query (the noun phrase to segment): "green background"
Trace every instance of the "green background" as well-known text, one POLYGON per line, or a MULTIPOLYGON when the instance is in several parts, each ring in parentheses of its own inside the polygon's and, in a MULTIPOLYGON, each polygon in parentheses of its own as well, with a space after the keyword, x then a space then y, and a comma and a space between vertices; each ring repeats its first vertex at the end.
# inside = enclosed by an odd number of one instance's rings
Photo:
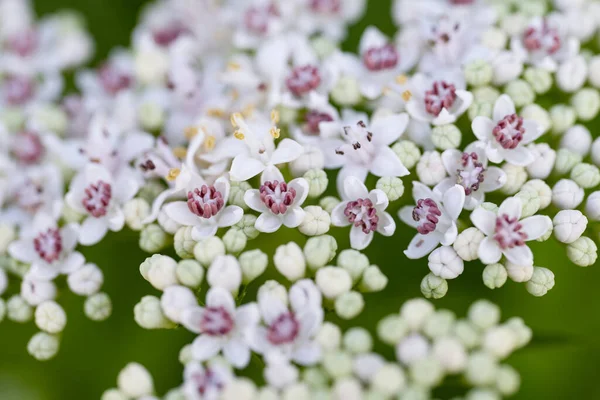
MULTIPOLYGON (((193 339, 193 335, 183 330, 146 331, 138 327, 133 320, 133 307, 143 295, 159 293, 140 277, 138 267, 147 255, 137 248, 138 233, 125 231, 118 234, 111 234, 99 245, 82 250, 89 261, 97 263, 105 273, 104 290, 113 298, 113 314, 108 321, 98 323, 88 320, 83 314, 83 299, 61 289, 59 301, 67 310, 68 320, 58 356, 49 362, 38 362, 26 354, 26 343, 36 331, 33 323, 21 325, 6 320, 0 324, 0 400, 33 400, 98 399, 105 389, 115 386, 117 374, 127 362, 138 361, 145 365, 155 377, 155 385, 159 394, 181 383, 182 368, 177 359, 178 350, 193 339)), ((552 239, 542 244, 532 244, 536 265, 550 268, 556 276, 556 287, 543 298, 535 298, 527 293, 524 285, 509 281, 503 288, 493 291, 486 288, 481 281, 482 265, 472 262, 467 264, 463 275, 449 283, 450 288, 446 297, 435 302, 436 306, 451 309, 463 317, 469 304, 479 298, 487 298, 500 305, 503 311, 503 319, 520 315, 534 331, 534 341, 526 348, 515 353, 507 362, 519 370, 522 378, 521 390, 515 399, 600 399, 600 389, 597 382, 600 372, 600 318, 598 314, 598 287, 600 272, 597 267, 581 268, 570 263, 566 256, 565 246, 552 239)), ((415 232, 399 223, 397 233, 393 238, 378 237, 366 252, 373 264, 377 264, 390 279, 388 287, 381 293, 366 296, 367 308, 354 323, 367 327, 373 331, 378 320, 389 313, 396 312, 404 300, 420 296, 419 283, 428 272, 426 260, 410 261, 401 253, 415 232)), ((105 58, 112 47, 128 45, 130 33, 144 0, 38 0, 35 7, 40 15, 67 8, 80 11, 85 17, 97 44, 95 63, 105 58)), ((394 29, 389 13, 390 0, 369 1, 368 17, 353 29, 345 46, 349 49, 355 48, 361 33, 368 24, 374 24, 387 33, 393 33, 394 29)), ((305 241, 298 233, 284 229, 273 244, 273 236, 263 236, 249 243, 248 249, 259 247, 272 256, 276 245, 292 240, 305 241)), ((438 394, 442 399, 464 392, 459 382, 449 382, 438 394)), ((348 231, 336 230, 339 248, 348 248, 348 231)), ((405 196, 392 205, 394 210, 412 201, 408 186, 405 196)), ((380 347, 380 351, 392 356, 392 348, 380 347)), ((269 276, 282 279, 270 267, 269 276)), ((254 292, 260 283, 253 283, 249 289, 254 292)), ((552 102, 561 103, 569 99, 555 98, 552 102)), ((409 185, 410 177, 404 183, 409 185)))

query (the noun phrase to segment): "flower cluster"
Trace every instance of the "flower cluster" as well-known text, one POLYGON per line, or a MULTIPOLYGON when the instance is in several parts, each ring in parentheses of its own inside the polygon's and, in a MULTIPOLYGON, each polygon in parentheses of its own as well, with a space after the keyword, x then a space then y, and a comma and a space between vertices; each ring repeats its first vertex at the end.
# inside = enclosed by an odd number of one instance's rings
MULTIPOLYGON (((139 266, 141 275, 159 294, 144 296, 133 309, 136 323, 147 330, 182 326, 197 336, 180 356, 186 365, 183 385, 166 399, 254 398, 259 388, 233 371, 246 368, 255 356, 263 364, 264 398, 345 398, 425 398, 448 375, 461 374, 472 387, 468 399, 497 398, 517 391, 519 375, 500 361, 528 342, 531 333, 518 318, 498 326, 499 309, 483 301, 473 304, 467 320, 456 321, 448 311, 435 311, 425 299, 406 302, 399 314, 384 319, 377 330, 382 342, 395 346, 399 364, 373 352, 371 333, 359 326, 344 333, 332 322, 359 317, 371 295, 388 287, 389 265, 371 265, 368 248, 377 240, 401 240, 397 229, 413 230, 414 238, 406 245, 404 261, 428 257, 429 271, 419 285, 424 297, 438 299, 447 294, 449 281, 461 275, 466 264, 483 265, 482 283, 495 290, 508 280, 523 283, 531 295, 544 296, 554 285, 554 272, 535 263, 536 242, 562 243, 571 262, 590 267, 597 259, 597 237, 589 226, 600 220, 600 139, 593 140, 588 124, 600 114, 600 56, 594 55, 590 42, 600 29, 600 3, 593 1, 395 0, 392 13, 399 31, 391 38, 372 25, 364 30, 357 49, 341 51, 348 26, 363 16, 365 0, 164 0, 147 7, 132 36, 132 47, 112 52, 98 68, 76 71, 77 93, 62 97, 61 71, 86 61, 92 46, 78 19, 64 13, 35 23, 25 1, 0 0, 0 295, 7 289, 13 296, 0 302, 0 317, 23 323, 33 318, 41 331, 31 339, 27 351, 42 361, 55 356, 66 320, 54 281, 65 275, 70 291, 86 297, 85 314, 94 321, 107 318, 112 310, 109 296, 101 291, 103 271, 85 259, 80 250, 126 228, 139 232, 139 247, 151 255, 139 266), (555 104, 557 92, 566 104, 555 104)), ((152 398, 153 381, 142 367, 132 363, 119 376, 119 389, 104 394, 105 400, 152 398)))

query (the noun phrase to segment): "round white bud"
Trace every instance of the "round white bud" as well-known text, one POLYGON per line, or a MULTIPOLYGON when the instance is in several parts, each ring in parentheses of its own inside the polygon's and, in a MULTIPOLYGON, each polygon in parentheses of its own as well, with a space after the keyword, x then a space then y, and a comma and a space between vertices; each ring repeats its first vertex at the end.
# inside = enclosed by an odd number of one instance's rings
POLYGON ((274 280, 268 280, 262 285, 260 287, 258 291, 257 298, 268 295, 270 296, 274 296, 279 299, 282 303, 287 304, 288 300, 287 289, 281 284, 274 280))
POLYGON ((551 106, 550 111, 550 117, 552 121, 552 125, 554 133, 562 133, 573 126, 576 120, 576 115, 575 110, 571 107, 567 105, 561 104, 551 106))
POLYGON ((380 340, 385 343, 389 345, 394 345, 398 344, 403 337, 409 332, 409 327, 407 323, 400 316, 396 314, 392 314, 385 317, 378 323, 377 328, 377 334, 380 340))
POLYGON ((75 271, 69 274, 67 280, 70 290, 74 293, 79 295, 88 296, 98 292, 103 284, 103 274, 96 264, 87 263, 75 271))
POLYGON ((362 279, 359 285, 359 290, 365 293, 369 293, 382 291, 387 285, 388 279, 382 272, 378 266, 373 265, 367 268, 362 275, 362 279))
POLYGON ((0 254, 5 253, 10 243, 14 241, 16 237, 16 233, 15 229, 12 225, 3 223, 4 224, 0 224, 0 254))
POLYGON ((418 385, 424 387, 432 388, 439 385, 443 379, 444 375, 444 369, 439 361, 431 355, 414 362, 410 368, 410 375, 413 381, 418 385))
POLYGON ((556 73, 556 81, 558 86, 562 91, 570 93, 577 91, 583 86, 587 78, 588 69, 586 61, 584 57, 580 55, 577 55, 567 60, 560 65, 556 73))
POLYGON ((149 216, 151 211, 149 203, 145 200, 141 198, 135 198, 125 203, 123 210, 125 217, 125 222, 129 228, 135 231, 140 231, 143 227, 142 221, 149 216))
POLYGON ((332 89, 330 93, 332 101, 342 106, 352 106, 357 104, 363 99, 360 90, 360 85, 357 79, 351 76, 343 75, 337 81, 336 85, 332 89))
POLYGON ((515 282, 527 282, 532 277, 533 273, 533 265, 520 265, 514 264, 510 261, 506 261, 506 265, 505 265, 507 272, 509 278, 515 282))
POLYGON ((244 181, 239 182, 231 181, 230 184, 231 185, 230 190, 228 202, 229 204, 238 206, 247 211, 248 207, 244 200, 244 196, 246 192, 253 188, 248 182, 244 181))
POLYGON ((576 165, 582 161, 582 156, 568 149, 561 148, 557 152, 557 156, 554 167, 556 172, 562 175, 568 173, 576 165))
POLYGON ((445 296, 448 290, 448 284, 446 280, 437 276, 432 273, 430 273, 424 277, 421 282, 420 287, 422 294, 428 299, 432 298, 437 299, 441 298, 445 296))
MULTIPOLYGON (((586 201, 585 212, 586 216, 593 221, 600 221, 600 191, 595 191, 589 195, 586 201)), ((0 293, 2 292, 0 289, 0 293)))
POLYGON ((498 365, 496 360, 492 355, 482 351, 471 354, 467 362, 467 366, 465 372, 465 376, 468 382, 473 385, 478 386, 490 385, 494 382, 497 375, 498 365))
POLYGON ((178 263, 175 270, 175 274, 178 282, 185 286, 189 287, 193 289, 200 287, 204 277, 204 269, 196 260, 183 260, 178 263))
POLYGON ((362 386, 358 380, 351 378, 346 378, 344 379, 336 380, 332 390, 332 399, 357 400, 363 400, 363 391, 362 386))
POLYGON ((233 227, 226 232, 222 239, 222 240, 227 252, 232 254, 236 254, 243 251, 247 244, 247 237, 242 230, 235 227, 233 227))
POLYGON ((505 88, 505 93, 509 95, 514 102, 516 107, 520 108, 521 107, 531 104, 535 101, 535 93, 532 87, 529 83, 525 81, 520 79, 510 81, 505 88))
POLYGON ((155 253, 159 251, 164 248, 168 244, 170 239, 166 232, 157 224, 149 224, 144 227, 140 233, 139 246, 143 251, 150 253, 155 253))
POLYGON ((324 354, 322 362, 323 367, 328 374, 334 379, 338 379, 343 377, 350 376, 352 372, 352 357, 348 352, 337 350, 324 354))
POLYGON ((563 243, 571 243, 578 239, 583 233, 587 227, 588 220, 579 210, 560 210, 553 219, 554 230, 553 231, 556 238, 563 243))
POLYGON ((331 196, 326 196, 319 201, 319 205, 327 212, 331 214, 331 213, 335 207, 336 206, 341 202, 338 198, 331 196))
POLYGON ((294 242, 289 242, 288 244, 279 246, 276 250, 274 257, 274 263, 277 270, 289 280, 293 282, 304 277, 306 270, 306 262, 301 248, 294 242))
POLYGON ((159 130, 163 126, 165 119, 165 114, 164 110, 160 105, 153 102, 148 101, 140 105, 138 112, 138 120, 142 128, 147 131, 154 131, 159 130))
POLYGON ((251 214, 245 214, 239 222, 234 225, 234 227, 242 231, 246 236, 248 240, 256 239, 260 233, 255 227, 255 222, 256 224, 257 217, 251 214))
POLYGON ((571 127, 566 131, 561 139, 560 146, 561 148, 565 148, 569 150, 582 156, 584 156, 589 152, 592 142, 592 136, 590 132, 587 128, 582 125, 576 125, 571 127))
POLYGON ((413 333, 401 340, 396 347, 396 358, 405 365, 410 365, 428 356, 430 348, 430 343, 425 337, 417 333, 413 333))
POLYGON ((501 400, 501 396, 492 389, 484 388, 474 388, 470 390, 466 393, 465 400, 501 400))
POLYGON ((468 313, 468 317, 471 322, 476 326, 482 329, 487 329, 495 325, 499 322, 500 318, 500 308, 496 305, 486 300, 478 300, 472 304, 469 308, 468 313))
POLYGON ((555 163, 557 155, 555 151, 546 143, 533 143, 528 146, 528 148, 535 157, 534 161, 525 168, 531 178, 546 179, 551 173, 555 163))
POLYGON ((524 167, 514 165, 509 163, 505 163, 501 168, 506 174, 506 182, 501 189, 502 192, 508 195, 513 195, 519 191, 527 179, 527 173, 524 167))
POLYGON ((418 146, 414 142, 407 140, 401 140, 392 146, 392 149, 396 154, 407 169, 412 169, 417 163, 421 157, 421 152, 418 146))
POLYGON ((391 363, 387 363, 377 370, 371 380, 371 387, 378 392, 383 394, 386 398, 394 395, 402 391, 406 384, 406 379, 403 371, 399 365, 391 363))
MULTIPOLYGON (((502 29, 494 27, 490 27, 484 31, 481 37, 482 44, 486 47, 490 49, 497 50, 501 50, 505 49, 508 38, 508 35, 502 29)), ((494 75, 490 75, 490 81, 493 76, 494 75)), ((469 83, 472 85, 474 83, 469 83)))
POLYGON ((468 115, 470 120, 474 120, 477 116, 481 116, 489 118, 492 116, 493 104, 487 101, 479 100, 475 100, 471 105, 468 110, 468 115))
POLYGON ((122 393, 122 392, 115 388, 111 388, 113 389, 109 389, 102 393, 101 400, 129 400, 126 395, 122 393))
POLYGON ((550 290, 554 287, 555 284, 554 275, 551 271, 545 268, 539 267, 535 267, 534 272, 531 279, 527 283, 526 287, 528 292, 533 295, 538 297, 543 296, 550 290))
POLYGON ((265 253, 258 249, 254 249, 256 250, 247 251, 241 254, 238 259, 242 272, 242 279, 244 284, 248 284, 258 277, 263 274, 267 267, 268 263, 268 257, 265 253))
POLYGON ((512 367, 508 365, 502 365, 498 368, 495 386, 498 391, 505 396, 510 396, 514 394, 518 391, 520 384, 520 377, 517 371, 512 367))
POLYGON ((458 148, 460 145, 462 137, 461 131, 453 124, 448 124, 444 125, 436 126, 432 129, 431 139, 435 147, 441 150, 454 149, 458 148))
POLYGON ((337 262, 338 266, 347 270, 354 282, 362 276, 364 271, 369 267, 369 261, 367 256, 354 249, 345 249, 338 255, 337 262))
POLYGON ((534 91, 539 94, 544 94, 552 87, 553 81, 552 75, 546 69, 542 68, 533 67, 525 70, 524 75, 525 80, 529 83, 534 91))
POLYGON ((310 389, 306 383, 295 382, 283 388, 282 397, 281 395, 281 400, 300 400, 307 399, 311 397, 310 389))
POLYGON ((542 107, 537 104, 530 104, 525 107, 521 110, 520 115, 522 118, 535 121, 541 128, 542 132, 546 132, 552 127, 552 123, 549 112, 542 107))
POLYGON ((517 348, 520 348, 526 345, 531 340, 532 336, 532 329, 525 325, 522 319, 518 317, 513 317, 504 323, 504 326, 510 327, 514 331, 516 335, 517 341, 517 348))
POLYGON ((572 97, 571 102, 579 119, 583 121, 591 121, 597 116, 600 109, 600 93, 595 89, 589 88, 585 88, 580 90, 572 97))
POLYGON ((289 163, 290 171, 294 177, 299 177, 303 175, 308 171, 313 170, 323 170, 325 163, 325 158, 322 149, 318 146, 307 144, 303 144, 304 152, 297 158, 289 163))
POLYGON ((517 338, 515 332, 510 327, 504 326, 495 326, 486 331, 483 338, 482 348, 490 354, 500 359, 505 358, 513 352, 517 345, 517 338))
POLYGON ((570 209, 575 209, 580 205, 584 197, 584 190, 573 181, 569 179, 560 179, 554 186, 552 190, 552 203, 561 210, 570 209))
POLYGON ((20 323, 24 323, 28 321, 32 318, 33 312, 32 308, 20 295, 14 295, 9 298, 6 304, 7 312, 7 316, 9 320, 20 323))
POLYGON ((198 305, 195 294, 187 287, 174 285, 166 288, 163 293, 160 300, 163 313, 167 318, 176 323, 181 323, 181 314, 184 309, 198 305))
POLYGON ((453 331, 454 335, 461 341, 466 348, 472 349, 479 346, 481 340, 480 333, 480 329, 471 322, 467 320, 460 320, 456 322, 453 331))
POLYGON ((238 378, 229 383, 223 388, 220 399, 225 400, 254 400, 257 395, 257 390, 256 386, 250 379, 246 378, 238 378))
POLYGON ((52 358, 58 353, 60 345, 59 337, 43 332, 38 332, 31 338, 27 345, 27 349, 28 353, 36 359, 40 361, 44 361, 48 360, 52 358))
POLYGON ((337 316, 343 319, 348 320, 354 318, 360 314, 363 310, 365 304, 364 299, 361 293, 354 291, 348 291, 338 296, 335 300, 334 306, 335 310, 337 316))
POLYGON ((177 255, 181 258, 186 259, 190 259, 194 257, 193 251, 194 247, 197 242, 192 238, 192 234, 193 226, 181 226, 176 232, 174 238, 174 248, 177 255))
POLYGON ((542 180, 538 179, 534 179, 527 182, 522 186, 521 191, 534 191, 537 193, 540 204, 540 209, 544 209, 551 204, 552 196, 552 189, 542 180))
POLYGON ((326 172, 321 169, 311 169, 306 172, 303 176, 307 181, 309 185, 309 196, 313 198, 319 197, 326 191, 328 184, 328 178, 326 172))
POLYGON ((235 257, 228 255, 216 257, 208 269, 207 276, 207 281, 211 287, 221 287, 233 293, 237 292, 242 282, 242 275, 241 268, 238 261, 235 257))
POLYGON ((495 264, 491 264, 486 266, 483 271, 483 281, 486 286, 491 289, 501 288, 505 283, 507 279, 508 275, 506 268, 501 264, 497 263, 495 264))
POLYGON ((453 245, 454 250, 461 259, 465 261, 472 261, 478 258, 478 251, 479 245, 485 236, 483 233, 476 228, 470 227, 461 232, 457 237, 453 245))
POLYGON ((203 239, 197 243, 194 247, 193 251, 195 259, 201 263, 204 267, 208 267, 217 257, 225 255, 225 246, 223 242, 220 238, 215 236, 203 239))
POLYGON ((572 243, 567 246, 567 254, 570 260, 575 264, 579 266, 586 267, 592 265, 596 262, 597 258, 598 249, 596 243, 591 239, 585 236, 581 236, 576 240, 572 243))
POLYGON ((56 296, 56 287, 53 281, 38 280, 26 278, 21 282, 21 291, 20 293, 23 299, 33 306, 36 306, 45 301, 54 299, 56 296))
POLYGON ((407 300, 402 306, 400 310, 400 315, 407 323, 411 330, 418 330, 423 326, 425 322, 434 312, 434 308, 431 302, 424 299, 420 299, 407 300))
POLYGON ((340 347, 342 340, 342 332, 338 326, 330 322, 324 322, 316 336, 316 340, 324 351, 329 351, 338 349, 340 347))
POLYGON ((463 259, 459 257, 455 250, 449 246, 443 246, 437 248, 429 255, 428 260, 429 269, 430 269, 432 273, 444 279, 453 279, 459 276, 464 270, 464 263, 463 259))
POLYGON ((135 363, 129 363, 119 374, 117 380, 117 384, 120 391, 121 391, 129 397, 136 398, 152 395, 154 390, 152 377, 146 369, 141 364, 135 363))
POLYGON ((454 324, 456 319, 456 317, 451 311, 447 310, 438 310, 427 320, 423 328, 423 332, 429 337, 433 339, 449 335, 454 324))
POLYGON ((391 202, 395 201, 403 195, 404 191, 404 185, 401 179, 397 177, 383 177, 378 180, 376 184, 376 188, 383 191, 391 202))
POLYGON ((373 341, 371 335, 368 330, 359 327, 355 327, 348 330, 344 335, 343 339, 344 347, 351 352, 355 354, 366 353, 371 351, 373 345, 373 341))
POLYGON ((520 199, 522 207, 521 212, 521 218, 532 216, 538 212, 540 208, 540 200, 536 190, 523 190, 523 188, 514 196, 520 199))
POLYGON ((35 311, 35 322, 38 328, 48 333, 55 334, 63 331, 67 322, 65 310, 60 305, 53 301, 46 301, 38 306, 35 311))
MULTIPOLYGON (((483 60, 479 59, 480 60, 475 60, 466 64, 464 68, 464 72, 465 78, 467 84, 473 86, 482 86, 491 83, 493 72, 492 66, 487 62, 483 60)), ((498 36, 502 37, 502 35, 498 33, 498 29, 493 31, 496 32, 496 35, 487 32, 487 37, 484 33, 484 37, 489 40, 494 39, 498 39, 498 36)))
POLYGON ((159 329, 170 328, 175 325, 167 319, 162 310, 160 299, 154 296, 145 296, 134 306, 134 320, 139 326, 145 329, 159 329))
POLYGON ((151 257, 151 262, 148 270, 147 271, 147 279, 153 287, 159 290, 164 290, 166 287, 174 285, 178 283, 176 272, 177 262, 170 257, 161 255, 156 255, 151 257))
POLYGON ((417 164, 416 169, 419 180, 424 184, 430 186, 434 186, 443 180, 446 176, 446 171, 443 165, 440 153, 436 151, 426 151, 417 164))
POLYGON ((516 79, 520 76, 523 70, 523 63, 521 58, 513 52, 509 51, 500 51, 492 60, 494 71, 492 82, 495 85, 500 86, 516 79))
POLYGON ((112 311, 112 304, 109 296, 105 293, 97 293, 87 298, 84 304, 84 311, 86 316, 90 319, 94 321, 102 321, 107 319, 111 315, 112 311))
POLYGON ((322 235, 328 232, 330 228, 331 222, 330 214, 319 206, 308 206, 304 208, 305 216, 302 222, 298 228, 300 232, 308 236, 315 236, 322 235))
POLYGON ((350 290, 352 286, 352 280, 348 272, 342 268, 329 266, 321 268, 317 271, 315 281, 323 296, 330 299, 334 299, 350 290))
POLYGON ((322 267, 326 265, 335 257, 337 250, 337 242, 331 235, 322 235, 309 238, 304 247, 304 256, 309 267, 314 270, 322 267))
POLYGON ((174 235, 181 225, 167 215, 163 208, 159 213, 157 218, 158 224, 164 232, 174 235))
POLYGON ((588 189, 593 188, 600 184, 600 172, 599 168, 594 165, 585 163, 581 163, 576 165, 575 165, 571 172, 571 179, 577 183, 581 188, 588 189))
POLYGON ((468 356, 467 352, 463 344, 458 339, 450 337, 441 337, 434 342, 432 349, 433 356, 440 362, 444 369, 450 373, 459 373, 466 367, 468 356))

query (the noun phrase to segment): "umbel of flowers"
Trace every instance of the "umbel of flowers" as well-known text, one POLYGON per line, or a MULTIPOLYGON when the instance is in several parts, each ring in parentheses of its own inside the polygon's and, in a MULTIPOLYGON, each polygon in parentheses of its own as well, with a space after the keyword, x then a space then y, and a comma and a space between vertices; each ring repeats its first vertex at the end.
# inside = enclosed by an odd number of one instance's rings
MULTIPOLYGON (((510 280, 521 283, 533 296, 544 296, 555 284, 552 270, 535 262, 538 247, 560 244, 573 263, 586 268, 597 260, 597 224, 600 219, 600 139, 593 139, 589 125, 600 113, 600 57, 593 52, 600 26, 600 3, 593 1, 395 0, 392 12, 398 31, 389 37, 373 25, 365 29, 358 46, 348 53, 340 50, 349 26, 360 19, 367 4, 364 0, 215 1, 164 0, 147 7, 132 35, 132 47, 113 51, 97 68, 76 71, 76 93, 63 94, 61 73, 86 61, 93 47, 78 18, 64 13, 36 21, 26 1, 0 0, 0 296, 0 318, 24 323, 33 319, 40 331, 31 338, 26 350, 41 361, 56 356, 67 320, 55 281, 66 278, 68 289, 85 297, 85 315, 99 321, 111 314, 111 299, 102 291, 102 268, 86 260, 80 250, 126 228, 139 232, 139 247, 150 255, 139 266, 140 274, 160 294, 144 296, 133 308, 136 323, 147 330, 183 327, 198 336, 179 356, 185 366, 184 385, 166 395, 166 399, 261 398, 428 398, 447 375, 462 375, 472 388, 464 395, 469 399, 494 399, 517 391, 519 375, 501 361, 529 341, 531 333, 518 318, 499 325, 499 309, 484 301, 475 303, 463 321, 423 300, 412 300, 376 327, 360 325, 359 316, 373 293, 395 285, 387 276, 393 265, 372 265, 366 255, 374 242, 399 238, 400 228, 415 235, 404 251, 393 256, 406 262, 427 257, 428 267, 419 286, 426 299, 441 299, 466 268, 481 268, 483 284, 493 290, 510 280), (266 386, 260 388, 239 373, 258 357, 266 386), (395 347, 396 360, 373 353, 374 330, 382 342, 395 347), (333 321, 352 320, 356 327, 343 333, 333 321)), ((119 375, 118 389, 106 391, 103 400, 150 399, 154 394, 152 380, 142 367, 132 363, 119 375)))

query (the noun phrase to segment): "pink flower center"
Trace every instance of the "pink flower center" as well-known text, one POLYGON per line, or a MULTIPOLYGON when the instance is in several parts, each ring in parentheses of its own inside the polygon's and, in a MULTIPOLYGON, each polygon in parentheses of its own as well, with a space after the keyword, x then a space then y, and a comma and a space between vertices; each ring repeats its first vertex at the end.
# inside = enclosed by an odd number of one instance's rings
POLYGON ((442 214, 436 202, 430 198, 419 199, 416 206, 413 210, 412 216, 414 220, 418 222, 417 230, 420 234, 425 235, 435 231, 436 228, 439 221, 439 218, 442 214))
POLYGON ((163 47, 168 47, 172 43, 182 34, 186 31, 184 27, 179 24, 175 23, 168 26, 158 29, 153 32, 153 39, 156 44, 163 47))
POLYGON ((465 194, 470 195, 473 191, 477 191, 479 189, 479 185, 484 181, 484 175, 485 169, 482 163, 478 161, 478 155, 474 152, 469 154, 465 152, 462 156, 462 168, 457 170, 457 183, 461 185, 465 188, 465 194))
POLYGON ((191 376, 191 377, 196 387, 197 393, 203 396, 212 388, 219 390, 223 389, 224 383, 220 378, 211 368, 207 368, 203 373, 197 373, 191 376))
POLYGON ((38 39, 37 32, 31 28, 14 35, 8 39, 7 44, 8 49, 22 57, 25 57, 33 53, 37 47, 38 43, 38 39))
POLYGON ((300 325, 293 313, 289 312, 282 314, 268 327, 267 336, 268 341, 275 345, 279 345, 293 342, 299 333, 300 325))
POLYGON ((545 21, 541 28, 531 27, 527 28, 523 35, 523 42, 526 49, 531 52, 540 52, 551 55, 557 52, 561 46, 561 39, 556 30, 548 26, 548 25, 545 21))
POLYGON ((294 68, 293 70, 286 80, 286 84, 288 88, 295 96, 299 97, 306 94, 315 89, 320 85, 321 79, 318 68, 310 65, 294 68))
POLYGON ((504 214, 497 217, 494 238, 502 249, 512 248, 525 245, 525 241, 527 238, 527 234, 522 231, 522 227, 517 218, 510 218, 508 215, 504 214))
POLYGON ((82 201, 82 203, 85 208, 93 217, 98 218, 106 215, 108 206, 112 197, 112 192, 111 185, 103 181, 99 180, 96 184, 90 184, 85 190, 85 195, 82 201))
POLYGON ((36 237, 34 239, 34 248, 40 257, 48 263, 52 263, 58 259, 62 250, 62 239, 59 230, 50 228, 45 232, 41 233, 36 237))
POLYGON ((28 101, 33 97, 35 90, 35 84, 33 79, 23 76, 12 75, 5 78, 4 83, 4 95, 6 102, 12 105, 22 105, 28 101))
POLYGON ((395 68, 399 61, 399 56, 395 47, 391 44, 388 44, 381 47, 372 47, 365 52, 363 56, 363 62, 367 69, 374 72, 395 68))
POLYGON ((428 113, 437 117, 441 112, 443 108, 450 109, 457 99, 456 90, 455 86, 453 84, 449 84, 444 81, 437 81, 433 83, 432 89, 425 92, 425 108, 428 113))
POLYGON ((350 223, 357 227, 360 227, 365 234, 375 231, 377 229, 379 218, 376 210, 371 200, 369 199, 363 199, 359 198, 357 200, 348 202, 344 210, 344 214, 350 223))
POLYGON ((229 312, 222 307, 206 307, 203 312, 200 324, 201 330, 202 332, 211 336, 221 336, 226 335, 234 328, 234 322, 229 312))
POLYGON ((206 219, 209 219, 217 214, 223 207, 225 202, 222 196, 222 193, 216 190, 214 186, 203 185, 200 189, 196 188, 192 191, 188 191, 187 198, 187 202, 189 210, 196 215, 206 219))
POLYGON ((515 149, 523 139, 525 131, 523 124, 523 119, 515 114, 505 116, 502 120, 501 119, 493 130, 493 135, 499 144, 505 149, 515 149))
POLYGON ((339 12, 341 8, 341 0, 310 0, 310 7, 313 12, 323 14, 335 14, 339 12))
POLYGON ((12 150, 14 155, 21 163, 28 164, 35 164, 40 160, 44 153, 44 147, 38 135, 31 132, 26 131, 16 136, 13 143, 12 150))
POLYGON ((268 4, 270 5, 259 7, 250 7, 246 12, 244 18, 244 23, 247 30, 252 33, 258 35, 265 35, 268 31, 271 18, 279 16, 279 13, 275 4, 268 4))
POLYGON ((309 110, 305 115, 306 126, 307 133, 317 135, 320 133, 320 129, 319 124, 322 122, 329 122, 333 121, 333 117, 326 113, 322 113, 316 110, 309 110))
POLYGON ((129 88, 132 84, 132 77, 117 68, 109 63, 107 63, 100 68, 98 72, 99 78, 102 85, 105 91, 113 95, 117 93, 122 90, 129 88))
POLYGON ((296 196, 296 190, 293 188, 288 186, 285 182, 271 181, 266 181, 260 188, 260 196, 261 200, 273 214, 277 215, 280 214, 285 214, 294 201, 296 196))

